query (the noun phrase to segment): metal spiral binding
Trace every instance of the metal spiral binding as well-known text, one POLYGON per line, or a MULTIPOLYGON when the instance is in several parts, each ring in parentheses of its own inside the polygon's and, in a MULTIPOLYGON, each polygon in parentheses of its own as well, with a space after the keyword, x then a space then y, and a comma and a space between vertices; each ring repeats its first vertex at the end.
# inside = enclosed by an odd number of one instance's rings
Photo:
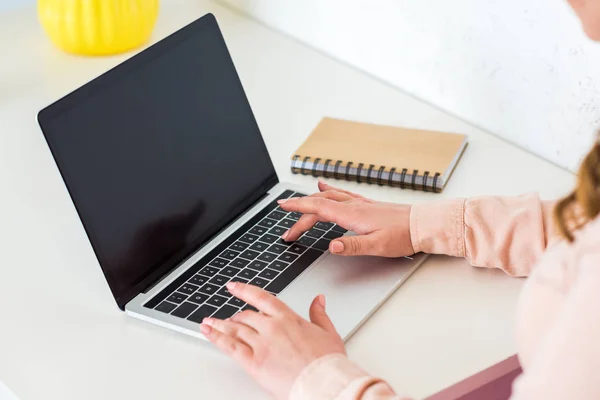
POLYGON ((383 175, 386 169, 385 165, 377 168, 376 177, 374 177, 374 170, 376 165, 370 163, 367 171, 366 180, 363 180, 361 175, 365 165, 364 163, 358 163, 355 176, 350 175, 350 171, 355 162, 350 161, 343 166, 343 160, 336 160, 334 167, 333 174, 329 174, 329 167, 333 161, 332 159, 325 159, 324 168, 322 173, 317 169, 322 158, 315 158, 311 168, 307 170, 306 165, 311 158, 310 156, 302 157, 298 155, 294 155, 292 162, 292 173, 306 175, 310 174, 314 177, 321 175, 326 178, 344 179, 348 181, 354 180, 358 183, 376 184, 383 187, 386 183, 389 187, 398 186, 403 189, 410 188, 414 190, 419 190, 437 192, 441 191, 437 184, 441 174, 437 172, 432 174, 430 171, 424 171, 422 184, 417 185, 417 177, 420 171, 414 168, 411 174, 406 168, 401 170, 399 182, 395 182, 394 178, 399 173, 395 167, 391 168, 387 180, 383 179, 383 175), (432 176, 433 182, 431 187, 427 185, 428 180, 432 176), (296 167, 298 160, 302 160, 300 168, 296 167), (345 168, 344 174, 340 174, 340 167, 345 168))

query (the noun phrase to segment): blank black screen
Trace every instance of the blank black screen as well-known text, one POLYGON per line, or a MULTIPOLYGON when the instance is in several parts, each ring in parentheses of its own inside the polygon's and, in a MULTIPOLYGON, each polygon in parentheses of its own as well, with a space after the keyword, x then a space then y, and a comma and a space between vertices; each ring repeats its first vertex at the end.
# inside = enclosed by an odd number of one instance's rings
POLYGON ((276 179, 275 172, 242 87, 214 18, 210 15, 194 23, 92 82, 89 86, 52 106, 60 110, 41 111, 40 123, 113 293, 120 306, 161 275, 173 268, 263 194, 267 183, 276 179))

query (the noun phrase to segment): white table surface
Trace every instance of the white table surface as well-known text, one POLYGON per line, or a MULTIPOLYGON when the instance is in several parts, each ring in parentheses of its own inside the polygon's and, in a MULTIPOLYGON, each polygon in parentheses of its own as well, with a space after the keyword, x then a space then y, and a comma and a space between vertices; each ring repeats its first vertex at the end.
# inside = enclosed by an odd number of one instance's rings
MULTIPOLYGON (((40 109, 128 57, 82 58, 65 55, 50 45, 37 26, 35 8, 27 8, 0 15, 0 377, 22 399, 184 399, 230 398, 261 399, 267 396, 232 362, 201 341, 127 317, 117 308, 34 117, 40 109)), ((348 183, 333 182, 377 199, 411 203, 461 196, 539 192, 544 199, 563 195, 575 180, 569 173, 380 82, 216 4, 205 1, 164 0, 154 42, 208 12, 216 14, 281 179, 316 187, 314 178, 290 175, 288 158, 324 115, 372 122, 469 133, 470 144, 443 194, 432 194, 348 183)), ((508 278, 503 272, 469 267, 464 260, 438 256, 430 258, 348 342, 349 356, 371 372, 387 379, 398 391, 421 398, 514 353, 514 310, 523 280, 508 278)))

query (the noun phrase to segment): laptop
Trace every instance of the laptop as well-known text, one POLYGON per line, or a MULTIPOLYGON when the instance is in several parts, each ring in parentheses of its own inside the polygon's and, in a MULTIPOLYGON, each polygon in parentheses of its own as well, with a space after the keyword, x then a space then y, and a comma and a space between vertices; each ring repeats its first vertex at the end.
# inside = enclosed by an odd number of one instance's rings
POLYGON ((38 121, 118 307, 131 316, 200 338, 199 325, 204 317, 226 318, 251 307, 230 294, 224 286, 228 281, 235 280, 259 286, 277 296, 304 317, 308 317, 308 307, 313 297, 322 292, 328 299, 328 311, 341 336, 347 339, 424 260, 424 254, 399 260, 370 257, 349 258, 331 255, 327 250, 330 240, 352 233, 330 222, 320 222, 293 244, 279 238, 301 216, 278 208, 277 200, 312 193, 312 189, 280 182, 215 18, 209 13, 141 52, 40 111, 38 121))

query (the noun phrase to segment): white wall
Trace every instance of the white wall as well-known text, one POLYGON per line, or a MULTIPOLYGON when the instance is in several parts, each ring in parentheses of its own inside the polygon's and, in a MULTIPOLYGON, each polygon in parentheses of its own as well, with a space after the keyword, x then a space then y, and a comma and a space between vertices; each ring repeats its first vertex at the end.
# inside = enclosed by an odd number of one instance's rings
POLYGON ((491 132, 502 136, 556 163, 574 170, 589 147, 595 130, 600 128, 600 46, 589 42, 582 33, 578 22, 563 0, 279 0, 221 0, 294 37, 340 60, 348 63, 491 132))
POLYGON ((0 12, 3 11, 18 7, 18 6, 35 4, 35 0, 0 0, 0 12))

